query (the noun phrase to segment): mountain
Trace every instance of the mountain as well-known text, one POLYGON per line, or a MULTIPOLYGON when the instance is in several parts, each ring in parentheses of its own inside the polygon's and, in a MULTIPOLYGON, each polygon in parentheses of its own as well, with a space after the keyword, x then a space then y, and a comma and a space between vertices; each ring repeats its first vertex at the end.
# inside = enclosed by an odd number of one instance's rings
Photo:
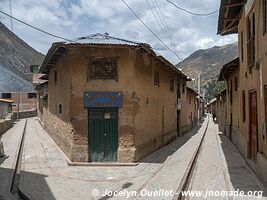
POLYGON ((21 91, 33 91, 33 87, 31 84, 31 78, 30 65, 37 65, 41 64, 45 56, 38 52, 31 47, 25 42, 12 32, 3 24, 0 21, 0 92, 13 92, 18 90, 19 87, 21 91))
POLYGON ((189 83, 189 87, 190 86, 194 88, 197 88, 197 78, 199 73, 201 76, 201 84, 202 88, 207 88, 210 81, 211 82, 216 82, 222 66, 232 60, 238 56, 238 47, 237 43, 232 43, 234 44, 230 44, 222 46, 215 46, 211 48, 207 49, 202 49, 197 51, 193 53, 188 57, 181 63, 181 62, 176 65, 178 68, 182 69, 182 71, 192 78, 196 80, 189 83))

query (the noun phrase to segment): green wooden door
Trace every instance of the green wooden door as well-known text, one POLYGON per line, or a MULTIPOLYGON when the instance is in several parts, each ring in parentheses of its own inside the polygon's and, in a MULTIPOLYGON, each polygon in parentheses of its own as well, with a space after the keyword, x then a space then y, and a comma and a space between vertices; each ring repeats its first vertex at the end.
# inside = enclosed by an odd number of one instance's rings
POLYGON ((89 155, 92 162, 100 162, 117 161, 118 138, 118 108, 88 108, 88 112, 89 118, 88 126, 89 134, 88 132, 89 144, 89 155))

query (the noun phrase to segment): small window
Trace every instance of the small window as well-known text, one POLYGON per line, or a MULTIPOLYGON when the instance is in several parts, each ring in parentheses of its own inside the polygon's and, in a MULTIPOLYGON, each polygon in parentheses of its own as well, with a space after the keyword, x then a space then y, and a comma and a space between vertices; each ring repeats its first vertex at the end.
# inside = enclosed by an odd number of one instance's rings
POLYGON ((38 72, 38 65, 31 65, 30 67, 30 71, 35 74, 39 73, 38 72))
POLYGON ((62 113, 62 104, 59 104, 59 108, 58 112, 61 113, 62 113))
POLYGON ((10 99, 11 97, 11 93, 2 93, 2 98, 6 99, 10 99))
POLYGON ((191 96, 189 96, 189 104, 191 104, 191 96))
POLYGON ((28 93, 28 99, 30 99, 37 98, 37 97, 36 93, 28 93))
POLYGON ((93 79, 111 79, 118 80, 117 63, 117 59, 115 58, 92 58, 89 60, 88 69, 88 80, 93 79))
POLYGON ((174 92, 174 79, 171 79, 170 82, 170 92, 174 92))
POLYGON ((180 83, 178 81, 177 88, 177 98, 180 98, 180 83))
POLYGON ((57 70, 54 70, 54 82, 57 83, 57 70))
POLYGON ((245 91, 242 91, 242 117, 244 123, 246 120, 246 98, 245 91))
POLYGON ((185 91, 185 84, 183 82, 182 88, 182 92, 184 95, 185 91))
POLYGON ((154 86, 158 86, 159 87, 160 86, 159 73, 160 72, 156 71, 154 73, 154 86))
POLYGON ((233 88, 232 79, 230 82, 230 104, 234 103, 233 102, 233 88))

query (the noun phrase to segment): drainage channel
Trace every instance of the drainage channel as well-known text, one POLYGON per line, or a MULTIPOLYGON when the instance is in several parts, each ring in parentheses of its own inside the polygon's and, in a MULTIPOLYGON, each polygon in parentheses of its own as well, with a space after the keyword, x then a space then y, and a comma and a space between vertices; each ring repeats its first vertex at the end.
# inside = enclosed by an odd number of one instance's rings
POLYGON ((174 200, 184 200, 185 198, 182 194, 183 191, 187 191, 193 175, 196 165, 198 159, 201 151, 204 139, 205 138, 208 127, 209 125, 210 117, 208 114, 208 121, 204 132, 200 142, 195 152, 194 153, 192 158, 189 163, 186 171, 182 179, 182 180, 179 185, 178 189, 176 190, 176 194, 173 199, 174 200))
POLYGON ((23 153, 24 141, 26 132, 27 120, 27 118, 24 125, 23 131, 19 148, 19 150, 17 158, 13 175, 10 190, 11 194, 13 194, 16 199, 23 200, 30 200, 21 190, 20 192, 19 186, 20 178, 21 166, 23 153))

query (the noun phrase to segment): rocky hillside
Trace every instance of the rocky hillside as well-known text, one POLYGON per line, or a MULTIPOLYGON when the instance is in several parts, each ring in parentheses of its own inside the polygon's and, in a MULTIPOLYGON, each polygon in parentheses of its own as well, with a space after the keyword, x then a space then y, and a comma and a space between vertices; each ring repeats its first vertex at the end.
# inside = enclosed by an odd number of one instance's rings
POLYGON ((29 67, 31 65, 41 64, 44 57, 43 55, 35 50, 26 43, 12 32, 4 25, 0 21, 0 92, 11 92, 16 90, 21 85, 25 85, 20 89, 25 91, 34 89, 33 88, 30 82, 31 80, 31 75, 29 67))
MULTIPOLYGON (((237 43, 232 43, 234 44, 230 44, 222 46, 216 46, 209 49, 202 49, 195 52, 185 59, 183 63, 184 64, 180 63, 176 65, 179 68, 189 76, 195 79, 197 79, 199 73, 201 76, 202 89, 207 87, 209 82, 213 82, 218 79, 218 76, 223 65, 227 63, 232 60, 238 56, 238 48, 237 43)), ((195 81, 190 83, 190 86, 197 88, 197 81, 195 81)))

